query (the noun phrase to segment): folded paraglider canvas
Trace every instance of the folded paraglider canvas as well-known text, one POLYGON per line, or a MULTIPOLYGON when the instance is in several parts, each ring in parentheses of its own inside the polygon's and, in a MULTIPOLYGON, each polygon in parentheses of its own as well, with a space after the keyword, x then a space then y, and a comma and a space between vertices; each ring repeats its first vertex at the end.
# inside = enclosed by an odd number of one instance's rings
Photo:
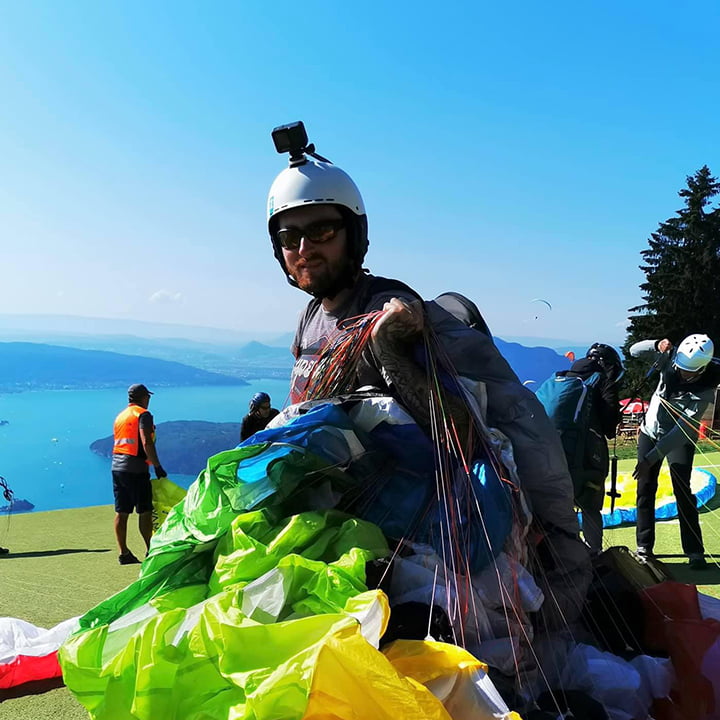
MULTIPOLYGON (((443 534, 442 514, 449 509, 435 502, 435 481, 432 445, 393 401, 373 399, 313 404, 286 424, 260 432, 238 448, 214 456, 156 534, 137 581, 80 618, 80 630, 65 643, 59 654, 66 684, 96 719, 190 717, 201 711, 212 717, 327 717, 350 717, 348 708, 359 701, 375 717, 447 718, 442 702, 417 681, 398 672, 377 648, 390 616, 387 598, 382 590, 367 590, 366 563, 391 556, 386 537, 409 538, 426 543, 434 558, 442 558, 443 582, 453 586, 452 599, 443 603, 452 616, 467 599, 467 588, 460 595, 450 557, 463 557, 465 578, 483 570, 505 547, 513 526, 513 498, 489 463, 475 462, 470 474, 471 492, 463 501, 467 509, 453 508, 455 536, 443 534), (488 523, 467 523, 475 504, 487 511, 488 523)), ((510 712, 500 701, 497 718, 510 712)), ((481 665, 466 653, 473 669, 481 665)))

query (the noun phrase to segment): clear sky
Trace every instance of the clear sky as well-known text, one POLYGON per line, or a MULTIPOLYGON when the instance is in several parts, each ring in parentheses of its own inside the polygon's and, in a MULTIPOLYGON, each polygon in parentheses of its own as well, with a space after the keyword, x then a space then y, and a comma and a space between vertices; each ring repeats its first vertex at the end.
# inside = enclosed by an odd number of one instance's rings
POLYGON ((402 278, 427 298, 452 288, 477 301, 495 334, 622 342, 627 308, 639 302, 640 254, 653 230, 682 206, 676 193, 703 163, 720 174, 720 53, 720 4, 713 0, 682 4, 660 0, 634 2, 396 3, 256 2, 25 0, 0 4, 0 246, 2 253, 0 312, 73 314, 232 328, 290 331, 306 296, 286 285, 272 255, 264 217, 268 186, 287 161, 273 150, 270 129, 301 118, 319 151, 349 172, 360 187, 368 209, 371 246, 366 263, 374 273, 402 278))

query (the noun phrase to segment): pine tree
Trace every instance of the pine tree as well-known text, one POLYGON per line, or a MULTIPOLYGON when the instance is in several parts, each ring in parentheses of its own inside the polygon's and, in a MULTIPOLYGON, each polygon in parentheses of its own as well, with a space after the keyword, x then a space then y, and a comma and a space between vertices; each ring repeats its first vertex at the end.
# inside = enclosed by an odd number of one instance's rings
MULTIPOLYGON (((630 345, 639 340, 668 338, 676 345, 686 336, 694 332, 707 333, 720 349, 720 208, 711 208, 711 201, 720 191, 720 183, 712 176, 708 167, 704 166, 692 176, 687 177, 687 187, 678 192, 686 205, 675 216, 660 224, 648 241, 648 248, 641 252, 644 263, 640 268, 647 278, 640 286, 644 303, 630 309, 631 317, 624 349, 627 357, 630 345)), ((636 361, 628 360, 626 387, 630 390, 638 385, 648 368, 636 361)), ((646 386, 641 394, 646 398, 654 388, 646 386)))

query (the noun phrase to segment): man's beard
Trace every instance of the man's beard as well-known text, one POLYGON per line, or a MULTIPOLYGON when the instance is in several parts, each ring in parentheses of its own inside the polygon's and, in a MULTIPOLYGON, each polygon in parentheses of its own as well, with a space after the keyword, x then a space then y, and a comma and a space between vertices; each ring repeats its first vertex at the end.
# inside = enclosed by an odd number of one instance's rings
POLYGON ((333 299, 339 292, 354 285, 356 273, 350 260, 345 256, 341 261, 332 265, 326 264, 319 273, 316 269, 312 278, 308 277, 301 273, 290 273, 299 288, 319 299, 325 298, 333 299))

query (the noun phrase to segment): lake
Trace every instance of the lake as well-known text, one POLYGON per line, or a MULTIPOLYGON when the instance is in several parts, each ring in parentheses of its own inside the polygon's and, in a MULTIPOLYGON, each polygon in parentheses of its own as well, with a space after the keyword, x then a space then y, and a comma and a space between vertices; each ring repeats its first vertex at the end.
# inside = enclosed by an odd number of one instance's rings
MULTIPOLYGON (((26 499, 33 503, 36 511, 113 504, 113 498, 109 459, 99 457, 89 450, 90 442, 112 434, 113 419, 126 405, 126 394, 122 388, 113 389, 72 391, 42 391, 0 395, 0 420, 7 420, 9 424, 0 426, 0 473, 14 492, 16 499, 26 499)), ((248 410, 248 403, 254 393, 263 390, 271 395, 274 407, 282 408, 287 398, 288 380, 253 380, 248 386, 156 388, 149 408, 157 423, 174 420, 201 420, 215 422, 240 422, 248 410)), ((171 474, 171 479, 186 487, 196 478, 171 474)), ((0 494, 0 506, 7 505, 0 494)))

